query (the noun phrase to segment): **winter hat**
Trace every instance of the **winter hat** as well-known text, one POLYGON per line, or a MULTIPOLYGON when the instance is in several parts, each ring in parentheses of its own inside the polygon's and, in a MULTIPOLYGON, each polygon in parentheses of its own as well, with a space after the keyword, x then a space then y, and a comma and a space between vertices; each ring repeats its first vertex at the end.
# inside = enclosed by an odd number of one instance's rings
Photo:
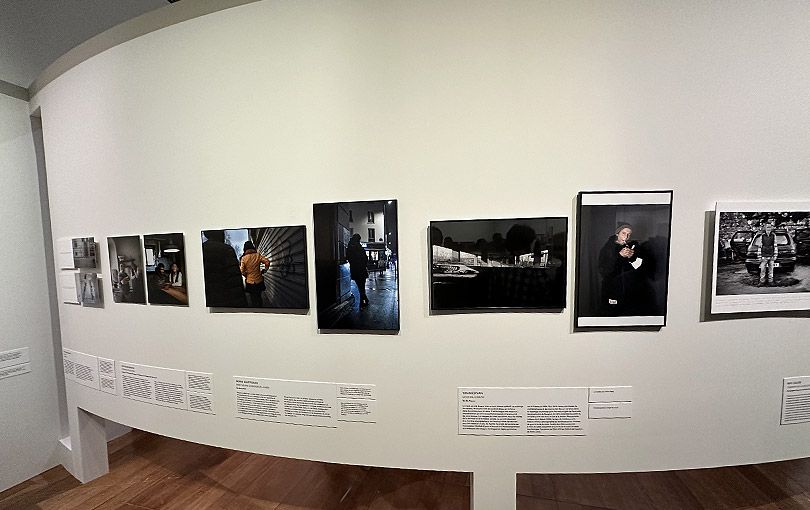
POLYGON ((627 228, 631 229, 632 231, 632 227, 629 223, 623 222, 619 222, 617 227, 614 233, 617 235, 622 229, 627 228))

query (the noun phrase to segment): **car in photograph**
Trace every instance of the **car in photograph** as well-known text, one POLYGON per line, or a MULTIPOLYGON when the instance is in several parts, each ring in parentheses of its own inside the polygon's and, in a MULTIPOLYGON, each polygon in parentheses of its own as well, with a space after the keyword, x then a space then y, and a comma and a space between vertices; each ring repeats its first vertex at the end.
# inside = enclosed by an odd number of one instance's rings
MULTIPOLYGON (((774 272, 793 272, 796 261, 796 246, 791 236, 784 230, 774 230, 777 249, 777 256, 774 265, 774 272)), ((745 258, 746 270, 753 275, 758 275, 760 271, 759 267, 761 260, 758 255, 762 240, 762 233, 757 233, 749 245, 745 258)))
POLYGON ((810 228, 801 228, 797 229, 793 238, 796 246, 796 256, 799 258, 806 259, 810 257, 810 228))
POLYGON ((738 230, 732 237, 730 243, 738 260, 744 260, 748 251, 749 246, 754 236, 755 232, 751 230, 738 230))

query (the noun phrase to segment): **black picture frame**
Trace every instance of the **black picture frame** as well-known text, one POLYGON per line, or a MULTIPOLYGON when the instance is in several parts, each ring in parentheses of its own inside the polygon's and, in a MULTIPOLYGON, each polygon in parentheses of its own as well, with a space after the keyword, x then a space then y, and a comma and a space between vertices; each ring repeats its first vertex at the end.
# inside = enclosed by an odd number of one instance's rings
POLYGON ((566 307, 567 279, 568 217, 532 217, 522 218, 444 220, 431 221, 428 228, 428 251, 431 312, 508 310, 532 310, 561 311, 566 307))
POLYGON ((303 224, 291 226, 249 227, 218 229, 206 229, 201 232, 204 286, 207 307, 237 309, 248 311, 273 310, 309 310, 308 267, 306 228, 303 224), (247 251, 254 253, 254 261, 246 263, 242 273, 242 261, 247 251))
POLYGON ((398 224, 398 204, 396 199, 383 199, 313 204, 315 261, 318 327, 321 333, 342 332, 394 334, 400 329, 398 224))
POLYGON ((583 191, 577 195, 577 215, 574 326, 575 330, 594 328, 660 328, 666 326, 673 194, 672 190, 649 191, 583 191), (620 238, 627 235, 628 226, 630 236, 625 245, 620 238))

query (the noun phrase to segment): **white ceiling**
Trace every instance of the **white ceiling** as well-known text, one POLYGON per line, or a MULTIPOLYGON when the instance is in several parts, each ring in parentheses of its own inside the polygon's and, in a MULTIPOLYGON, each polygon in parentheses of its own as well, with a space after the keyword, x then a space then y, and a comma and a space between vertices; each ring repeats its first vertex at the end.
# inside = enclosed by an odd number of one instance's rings
POLYGON ((159 7, 168 5, 168 0, 0 0, 0 79, 27 89, 40 73, 61 56, 77 45, 114 26, 159 7))

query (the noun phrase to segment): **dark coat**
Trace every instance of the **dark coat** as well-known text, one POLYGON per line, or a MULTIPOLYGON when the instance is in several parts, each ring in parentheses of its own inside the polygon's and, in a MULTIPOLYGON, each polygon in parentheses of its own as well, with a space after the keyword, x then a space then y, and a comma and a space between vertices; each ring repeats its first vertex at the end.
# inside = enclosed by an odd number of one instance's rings
POLYGON ((650 274, 649 270, 653 264, 651 253, 640 253, 641 248, 636 241, 631 241, 630 245, 634 250, 634 257, 628 258, 622 257, 619 253, 624 246, 616 243, 616 235, 610 237, 600 251, 598 261, 598 268, 602 281, 600 301, 600 308, 605 315, 649 315, 654 307, 654 294, 648 280, 650 274), (631 263, 642 257, 642 264, 637 270, 631 263))
POLYGON ((202 245, 206 303, 207 307, 247 307, 247 303, 238 259, 234 250, 230 245, 209 239, 202 245))
POLYGON ((365 250, 360 243, 355 243, 349 242, 346 254, 350 267, 351 280, 359 281, 365 280, 368 276, 367 266, 368 264, 368 257, 365 250))

